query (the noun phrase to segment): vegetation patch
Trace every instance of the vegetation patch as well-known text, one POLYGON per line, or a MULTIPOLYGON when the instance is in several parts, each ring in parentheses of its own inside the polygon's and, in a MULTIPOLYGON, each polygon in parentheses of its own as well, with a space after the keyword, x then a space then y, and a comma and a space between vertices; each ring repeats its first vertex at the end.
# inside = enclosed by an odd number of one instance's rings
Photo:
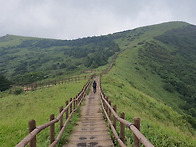
POLYGON ((4 75, 15 83, 35 82, 38 81, 56 76, 75 74, 82 71, 89 69, 97 68, 100 66, 106 65, 108 63, 108 59, 117 52, 119 51, 119 47, 113 40, 108 37, 104 36, 96 37, 92 37, 74 40, 55 40, 49 39, 31 38, 8 35, 0 38, 0 74, 4 75))
MULTIPOLYGON (((33 91, 25 92, 18 95, 8 94, 0 98, 0 112, 1 110, 0 119, 0 136, 1 146, 14 146, 22 140, 28 133, 28 121, 33 119, 36 120, 36 125, 38 126, 43 124, 49 121, 49 116, 54 113, 56 118, 59 113, 59 108, 62 104, 65 108, 65 102, 71 98, 76 96, 86 82, 86 80, 82 80, 82 81, 66 83, 66 84, 59 85, 49 88, 42 89, 33 91)), ((38 143, 37 143, 40 147, 49 145, 49 130, 47 129, 38 134, 38 143)), ((79 113, 76 113, 65 131, 63 139, 64 138, 66 141, 75 123, 79 118, 79 113)), ((59 126, 56 126, 57 133, 59 126)), ((62 139, 60 142, 62 143, 62 139)))
POLYGON ((195 102, 196 94, 196 65, 196 38, 195 40, 196 32, 196 26, 189 26, 178 29, 171 30, 166 32, 162 35, 154 38, 162 42, 154 41, 147 42, 139 49, 139 58, 141 58, 140 63, 141 65, 160 76, 164 82, 163 88, 167 91, 171 93, 176 92, 180 94, 180 98, 185 101, 178 106, 185 111, 190 116, 184 118, 188 118, 192 116, 194 121, 190 121, 190 119, 187 119, 192 125, 195 129, 196 113, 196 100, 195 102))

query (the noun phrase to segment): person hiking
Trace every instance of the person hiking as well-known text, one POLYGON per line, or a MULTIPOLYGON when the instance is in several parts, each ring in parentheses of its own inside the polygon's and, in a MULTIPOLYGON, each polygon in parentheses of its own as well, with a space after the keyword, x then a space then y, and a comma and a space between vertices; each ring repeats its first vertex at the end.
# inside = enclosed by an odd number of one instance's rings
POLYGON ((97 85, 95 80, 94 79, 93 86, 93 92, 96 93, 96 85, 97 85))

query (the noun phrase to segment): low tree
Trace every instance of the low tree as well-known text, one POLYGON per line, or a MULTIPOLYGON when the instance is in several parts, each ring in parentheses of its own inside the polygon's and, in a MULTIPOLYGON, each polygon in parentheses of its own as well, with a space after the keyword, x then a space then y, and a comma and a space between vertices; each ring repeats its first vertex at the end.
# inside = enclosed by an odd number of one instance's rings
POLYGON ((5 78, 7 77, 3 77, 5 76, 0 75, 0 91, 4 91, 10 88, 10 87, 12 83, 12 82, 7 79, 5 78))

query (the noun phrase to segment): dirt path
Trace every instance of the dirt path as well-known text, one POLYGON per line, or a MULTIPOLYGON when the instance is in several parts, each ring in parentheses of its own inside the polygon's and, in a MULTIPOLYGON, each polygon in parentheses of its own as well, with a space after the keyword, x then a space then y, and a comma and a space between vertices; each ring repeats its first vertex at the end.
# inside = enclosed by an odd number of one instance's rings
POLYGON ((79 122, 77 127, 73 134, 72 134, 68 144, 63 146, 64 147, 109 147, 113 147, 114 146, 111 139, 101 111, 100 100, 99 78, 100 77, 96 78, 97 84, 97 91, 94 95, 92 88, 88 96, 86 96, 85 100, 85 104, 82 108, 81 115, 81 121, 79 122))

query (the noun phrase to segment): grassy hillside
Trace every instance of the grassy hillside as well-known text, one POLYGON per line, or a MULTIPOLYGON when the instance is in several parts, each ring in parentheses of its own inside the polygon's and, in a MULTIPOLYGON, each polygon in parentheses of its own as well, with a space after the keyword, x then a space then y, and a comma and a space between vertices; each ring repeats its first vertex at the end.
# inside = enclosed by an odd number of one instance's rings
MULTIPOLYGON (((187 146, 192 147, 196 146, 196 122, 195 113, 196 99, 195 95, 196 91, 196 72, 196 43, 196 27, 187 23, 181 22, 170 22, 117 33, 105 36, 79 39, 71 41, 21 37, 9 35, 0 38, 0 74, 4 75, 16 82, 34 82, 38 80, 47 80, 50 78, 56 78, 56 76, 66 76, 80 73, 84 70, 100 67, 103 69, 110 60, 113 54, 120 50, 127 49, 119 55, 113 67, 110 72, 102 77, 102 84, 105 94, 111 99, 113 104, 117 104, 118 108, 118 112, 125 112, 127 118, 130 122, 135 116, 141 118, 142 122, 141 129, 145 136, 156 146, 187 146)), ((38 125, 45 123, 51 113, 58 114, 58 107, 63 104, 69 98, 74 96, 79 92, 86 81, 82 81, 79 83, 72 83, 41 90, 37 90, 32 92, 23 93, 17 96, 11 94, 1 93, 0 104, 0 127, 0 141, 3 146, 13 146, 27 134, 26 130, 28 121, 33 118, 38 122, 38 125)), ((47 140, 44 136, 39 138, 42 147, 48 144, 47 140)), ((126 140, 128 144, 132 143, 131 137, 126 140)), ((133 136, 127 130, 126 132, 129 136, 133 136)))
POLYGON ((10 35, 5 35, 7 36, 0 37, 0 75, 3 75, 10 79, 16 83, 33 82, 44 79, 58 76, 63 75, 68 75, 79 74, 83 71, 89 69, 96 68, 107 64, 109 59, 115 52, 119 51, 118 46, 109 38, 105 36, 86 38, 74 40, 57 40, 36 38, 22 37, 10 35))
MULTIPOLYGON (((43 124, 49 121, 49 116, 54 113, 56 118, 59 113, 59 108, 62 104, 65 108, 65 102, 71 98, 76 96, 86 82, 86 80, 81 80, 83 81, 67 83, 62 85, 58 85, 54 87, 33 91, 25 92, 19 95, 15 95, 11 94, 1 93, 0 104, 0 142, 0 147, 9 147, 14 146, 24 138, 28 133, 28 121, 32 119, 36 119, 36 125, 38 126, 43 124)), ((49 146, 49 130, 47 129, 43 131, 38 136, 38 147, 49 146)), ((71 119, 72 123, 66 128, 64 136, 64 141, 66 141, 67 137, 72 129, 75 123, 79 119, 78 114, 74 115, 73 119, 71 119)), ((56 132, 58 132, 58 126, 56 126, 56 132)))
MULTIPOLYGON (((196 91, 194 86, 195 70, 195 43, 193 40, 192 36, 194 36, 195 27, 183 22, 174 22, 141 28, 132 31, 124 32, 120 34, 116 34, 117 37, 119 35, 123 38, 115 38, 115 40, 121 49, 128 49, 118 57, 114 66, 110 72, 102 77, 102 85, 106 95, 112 100, 113 104, 117 104, 119 112, 125 112, 127 120, 132 121, 133 117, 140 117, 142 121, 142 131, 153 144, 157 146, 196 146, 195 125, 195 120, 194 115, 191 114, 189 110, 182 109, 182 106, 189 104, 193 114, 195 110, 195 96, 193 95, 196 91), (191 97, 182 93, 178 85, 172 85, 168 79, 171 79, 171 75, 188 87, 192 90, 190 93, 191 97), (186 39, 186 44, 183 40, 179 35, 180 31, 186 39), (182 80, 190 78, 194 81, 185 82, 182 80), (182 75, 187 77, 182 78, 180 71, 184 71, 182 75), (174 38, 176 39, 177 45, 173 43, 174 38), (188 103, 187 99, 188 99, 193 103, 188 103), (177 41, 182 42, 182 46, 177 41), (190 41, 191 45, 187 46, 190 41), (165 40, 169 41, 166 44, 165 40), (172 67, 173 70, 168 70, 172 67), (177 75, 178 72, 181 75, 177 75)), ((127 138, 128 143, 133 141, 129 138, 127 138)))

